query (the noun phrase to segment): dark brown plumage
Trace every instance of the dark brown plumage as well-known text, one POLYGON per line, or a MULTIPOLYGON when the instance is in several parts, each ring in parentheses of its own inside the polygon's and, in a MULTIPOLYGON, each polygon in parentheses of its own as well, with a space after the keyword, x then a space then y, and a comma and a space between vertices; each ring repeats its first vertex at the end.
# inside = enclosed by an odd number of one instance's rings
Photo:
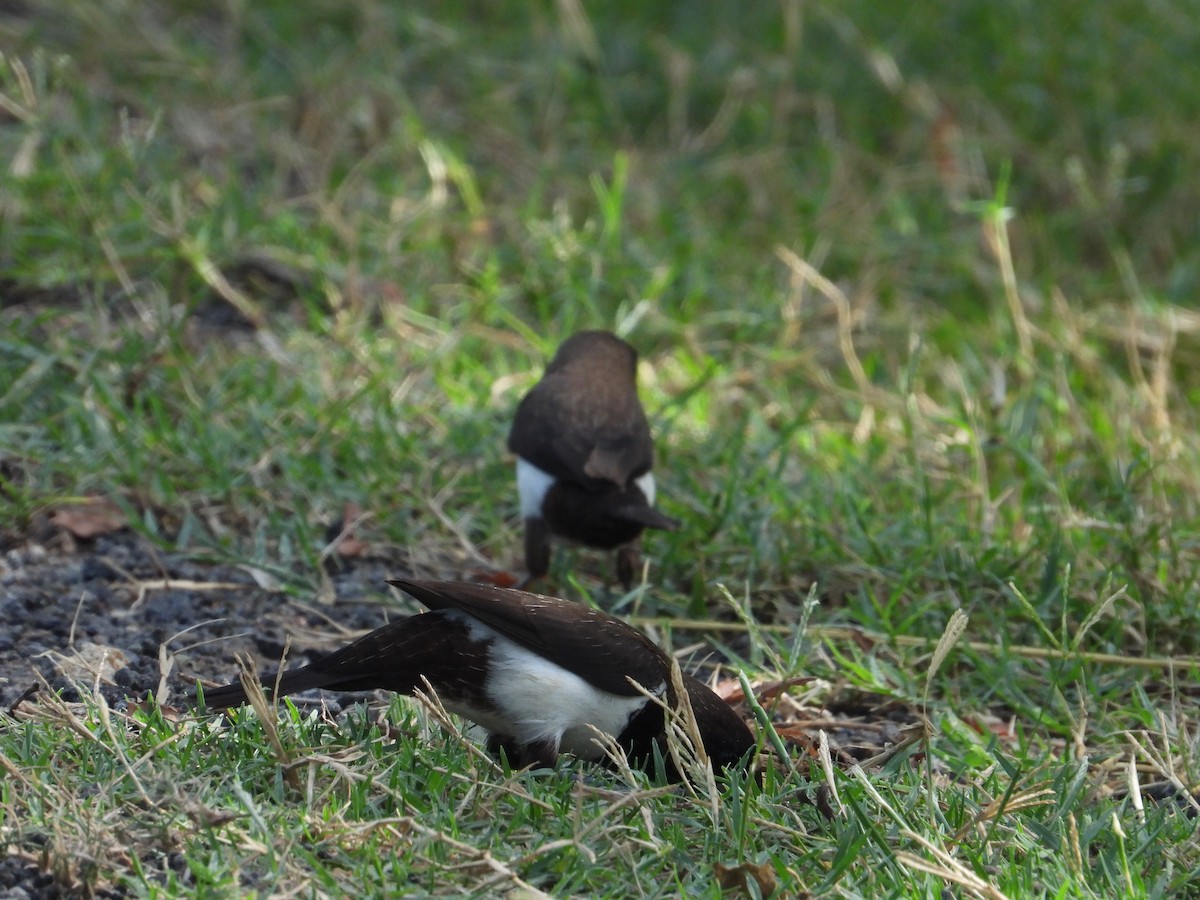
MULTIPOLYGON (((671 779, 678 777, 664 746, 664 712, 630 685, 630 678, 674 703, 668 656, 638 631, 618 619, 577 603, 506 588, 454 582, 392 581, 431 610, 391 623, 305 666, 284 673, 278 680, 279 695, 317 688, 348 691, 384 689, 410 695, 426 677, 447 709, 478 723, 491 732, 489 747, 497 752, 502 748, 513 766, 552 765, 562 751, 599 763, 606 760, 588 725, 613 735, 636 765, 649 766, 657 743, 671 779)), ((694 677, 682 675, 705 749, 715 767, 727 767, 747 756, 755 742, 750 730, 732 708, 694 677)), ((246 693, 240 682, 204 691, 204 705, 215 710, 245 703, 246 693)), ((275 677, 262 678, 268 692, 274 689, 275 677)))
POLYGON ((636 389, 637 352, 628 344, 607 331, 584 331, 571 336, 560 346, 541 379, 518 405, 507 446, 518 456, 517 477, 525 528, 525 554, 530 580, 544 575, 549 567, 551 535, 598 549, 617 549, 618 577, 627 590, 632 584, 638 558, 637 541, 645 528, 673 530, 680 523, 654 509, 653 446, 649 426, 636 389))

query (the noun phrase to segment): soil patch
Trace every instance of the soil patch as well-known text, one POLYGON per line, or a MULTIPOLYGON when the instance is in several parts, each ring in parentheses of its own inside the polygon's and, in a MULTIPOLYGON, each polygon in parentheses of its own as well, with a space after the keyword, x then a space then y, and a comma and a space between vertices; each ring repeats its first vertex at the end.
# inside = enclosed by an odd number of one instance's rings
POLYGON ((360 560, 331 578, 336 602, 325 604, 259 586, 252 572, 239 566, 207 564, 160 551, 127 531, 79 543, 73 552, 54 551, 33 543, 11 550, 0 559, 0 685, 0 704, 7 710, 38 683, 37 674, 71 701, 95 685, 113 706, 128 697, 139 699, 165 683, 175 704, 201 680, 224 683, 237 677, 236 655, 249 654, 265 668, 276 667, 290 639, 289 659, 296 662, 344 643, 350 634, 378 626, 392 618, 416 612, 420 607, 406 598, 390 596, 384 579, 411 573, 382 561, 360 560))

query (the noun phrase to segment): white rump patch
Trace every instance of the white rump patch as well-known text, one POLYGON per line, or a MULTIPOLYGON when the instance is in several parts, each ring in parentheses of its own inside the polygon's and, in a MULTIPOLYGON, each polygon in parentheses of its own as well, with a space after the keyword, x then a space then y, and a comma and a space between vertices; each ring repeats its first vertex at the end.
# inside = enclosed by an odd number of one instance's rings
POLYGON ((516 465, 516 477, 522 518, 540 518, 543 500, 546 494, 555 481, 554 477, 519 456, 516 465))
POLYGON ((645 496, 646 500, 648 506, 653 506, 655 501, 656 492, 655 481, 651 470, 635 479, 635 483, 645 496))

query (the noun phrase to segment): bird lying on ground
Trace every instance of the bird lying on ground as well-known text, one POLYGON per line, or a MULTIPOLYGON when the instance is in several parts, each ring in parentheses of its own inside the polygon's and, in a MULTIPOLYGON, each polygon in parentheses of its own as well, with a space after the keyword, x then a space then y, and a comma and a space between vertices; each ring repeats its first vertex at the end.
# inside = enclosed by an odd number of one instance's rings
MULTIPOLYGON (((316 688, 345 691, 384 689, 410 695, 427 680, 447 709, 489 730, 488 750, 504 753, 511 767, 552 767, 562 752, 602 764, 608 760, 592 728, 613 736, 633 764, 653 771, 656 747, 670 781, 680 777, 666 746, 665 710, 631 685, 631 679, 675 708, 678 704, 671 678, 671 658, 643 634, 617 618, 583 605, 513 589, 471 583, 391 580, 431 610, 386 625, 302 667, 262 679, 267 692, 285 695, 316 688)), ((693 711, 704 750, 716 770, 747 760, 756 740, 742 718, 723 700, 694 677, 682 673, 682 683, 693 711)), ((247 702, 246 689, 238 682, 203 692, 203 706, 220 710, 247 702)))

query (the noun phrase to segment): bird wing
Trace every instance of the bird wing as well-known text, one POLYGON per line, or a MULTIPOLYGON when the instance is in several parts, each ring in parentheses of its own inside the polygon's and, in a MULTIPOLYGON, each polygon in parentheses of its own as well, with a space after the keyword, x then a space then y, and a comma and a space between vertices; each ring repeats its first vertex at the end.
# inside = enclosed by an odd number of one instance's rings
MULTIPOLYGON (((336 650, 318 657, 310 664, 263 676, 262 681, 269 694, 287 695, 315 688, 342 691, 385 689, 409 695, 420 683, 422 674, 452 693, 464 685, 480 684, 487 669, 474 662, 475 655, 464 651, 463 643, 471 641, 466 626, 439 616, 418 614, 385 625, 336 650)), ((246 693, 240 681, 204 690, 204 704, 210 709, 227 708, 246 702, 246 693)))
POLYGON ((393 580, 388 582, 399 587, 431 609, 454 609, 464 612, 523 647, 568 670, 599 689, 622 696, 634 696, 638 693, 629 683, 629 677, 648 689, 654 690, 668 678, 669 661, 664 652, 638 631, 620 620, 599 611, 568 601, 495 586, 466 583, 393 580))
POLYGON ((566 374, 552 374, 547 376, 524 397, 518 407, 508 441, 510 450, 555 477, 598 489, 611 482, 621 488, 650 469, 653 461, 653 445, 648 423, 635 393, 624 391, 617 397, 609 395, 602 385, 587 386, 569 385, 566 374))

